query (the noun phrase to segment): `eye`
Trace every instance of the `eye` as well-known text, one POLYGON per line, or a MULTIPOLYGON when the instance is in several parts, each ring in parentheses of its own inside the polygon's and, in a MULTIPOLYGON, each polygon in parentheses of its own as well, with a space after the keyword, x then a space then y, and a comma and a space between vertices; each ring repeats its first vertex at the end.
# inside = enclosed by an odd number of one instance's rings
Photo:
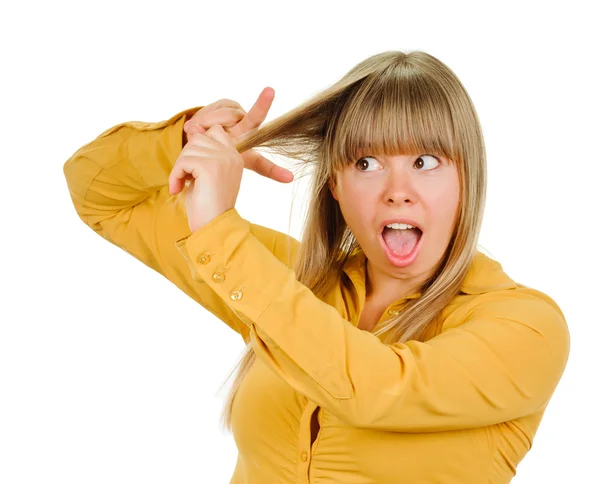
MULTIPOLYGON (((420 155, 415 162, 416 165, 420 160, 422 161, 428 158, 434 160, 438 163, 436 164, 440 164, 440 160, 436 157, 432 155, 424 154, 426 155, 420 155)), ((438 166, 434 166, 434 167, 427 170, 425 171, 430 171, 436 168, 438 166)))
MULTIPOLYGON (((426 160, 434 160, 439 166, 440 160, 436 157, 432 155, 424 154, 426 155, 420 155, 415 162, 415 164, 419 163, 421 167, 422 166, 426 165, 426 160)), ((366 172, 371 171, 375 170, 365 170, 360 168, 361 166, 364 167, 369 165, 369 160, 376 160, 375 158, 367 156, 359 159, 355 164, 359 169, 361 171, 366 172)), ((436 165, 430 168, 424 170, 426 171, 430 171, 436 168, 438 166, 436 165)))
POLYGON ((360 158, 355 164, 359 169, 359 171, 366 171, 368 170, 363 170, 359 167, 361 166, 369 165, 368 160, 375 160, 375 158, 367 156, 367 157, 360 158))

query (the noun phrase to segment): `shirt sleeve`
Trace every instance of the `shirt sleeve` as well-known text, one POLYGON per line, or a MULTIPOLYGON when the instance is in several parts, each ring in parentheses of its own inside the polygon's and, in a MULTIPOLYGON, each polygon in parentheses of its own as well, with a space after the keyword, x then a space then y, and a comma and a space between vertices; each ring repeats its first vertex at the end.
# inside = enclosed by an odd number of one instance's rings
POLYGON ((192 272, 205 280, 250 329, 250 337, 257 356, 296 390, 352 426, 390 431, 409 432, 443 431, 491 425, 535 413, 547 404, 565 368, 569 351, 569 333, 562 313, 550 298, 512 291, 500 291, 473 309, 464 323, 424 342, 412 340, 404 343, 384 344, 375 336, 354 326, 297 280, 294 271, 284 265, 265 249, 252 234, 248 223, 232 208, 177 243, 192 272))
MULTIPOLYGON (((64 164, 63 171, 75 210, 83 222, 108 241, 119 247, 162 275, 241 335, 247 343, 249 339, 249 329, 203 279, 192 275, 177 249, 175 241, 191 233, 184 207, 176 207, 168 186, 168 177, 182 149, 183 123, 203 106, 183 110, 167 120, 154 123, 135 121, 121 123, 107 130, 75 152, 64 164)), ((252 234, 263 243, 265 248, 285 264, 292 265, 299 241, 282 233, 256 224, 250 224, 252 234)))

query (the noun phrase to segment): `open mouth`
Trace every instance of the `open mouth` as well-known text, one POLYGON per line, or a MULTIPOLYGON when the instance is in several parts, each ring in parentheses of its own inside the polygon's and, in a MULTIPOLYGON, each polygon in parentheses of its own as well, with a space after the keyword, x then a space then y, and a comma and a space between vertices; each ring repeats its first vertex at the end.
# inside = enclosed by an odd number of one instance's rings
POLYGON ((415 227, 408 229, 396 229, 384 227, 380 235, 381 242, 388 253, 388 257, 391 257, 400 261, 408 260, 416 255, 417 250, 420 245, 423 233, 419 227, 415 227))

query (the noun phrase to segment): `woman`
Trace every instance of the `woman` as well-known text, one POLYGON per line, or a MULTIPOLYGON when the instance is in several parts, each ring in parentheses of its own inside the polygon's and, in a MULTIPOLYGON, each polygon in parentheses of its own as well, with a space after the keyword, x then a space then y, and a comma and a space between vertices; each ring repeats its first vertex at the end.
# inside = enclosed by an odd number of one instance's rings
POLYGON ((73 201, 81 220, 104 237, 159 272, 240 334, 247 346, 225 408, 225 422, 232 431, 240 454, 231 482, 507 483, 529 449, 548 403, 565 368, 570 348, 569 332, 562 311, 548 295, 513 281, 497 262, 476 249, 485 203, 486 177, 485 147, 476 111, 462 84, 448 67, 428 53, 388 51, 363 60, 338 81, 297 108, 259 128, 270 106, 274 91, 266 88, 247 115, 236 102, 227 100, 186 110, 160 123, 128 122, 111 128, 76 152, 63 166, 73 201), (251 148, 265 147, 313 169, 308 214, 301 241, 242 219, 234 207, 244 166, 280 182, 291 182, 291 173, 273 164, 251 148))

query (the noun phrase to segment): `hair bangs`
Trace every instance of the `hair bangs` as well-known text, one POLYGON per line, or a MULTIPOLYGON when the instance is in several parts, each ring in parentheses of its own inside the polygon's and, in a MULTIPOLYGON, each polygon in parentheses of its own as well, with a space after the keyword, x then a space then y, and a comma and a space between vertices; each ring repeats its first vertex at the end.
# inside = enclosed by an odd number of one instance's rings
POLYGON ((332 149, 331 158, 335 172, 365 156, 375 156, 414 155, 429 154, 442 156, 454 161, 456 144, 453 134, 455 130, 453 124, 449 104, 439 85, 427 78, 416 76, 380 74, 367 79, 347 100, 341 108, 334 129, 335 134, 331 145, 332 149))

